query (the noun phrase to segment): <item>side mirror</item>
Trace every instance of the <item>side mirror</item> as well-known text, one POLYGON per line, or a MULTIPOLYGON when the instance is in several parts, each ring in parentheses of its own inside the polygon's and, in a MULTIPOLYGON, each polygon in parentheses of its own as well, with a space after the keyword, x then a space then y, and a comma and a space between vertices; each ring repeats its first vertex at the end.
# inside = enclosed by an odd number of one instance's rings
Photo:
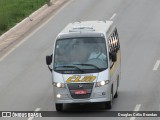
POLYGON ((114 62, 118 61, 117 60, 117 56, 116 52, 111 52, 110 55, 110 59, 114 62))
POLYGON ((49 65, 52 63, 52 55, 50 56, 46 56, 46 64, 49 65))
POLYGON ((46 64, 47 64, 50 71, 52 72, 52 70, 49 65, 51 65, 52 61, 52 55, 48 56, 46 56, 46 64))

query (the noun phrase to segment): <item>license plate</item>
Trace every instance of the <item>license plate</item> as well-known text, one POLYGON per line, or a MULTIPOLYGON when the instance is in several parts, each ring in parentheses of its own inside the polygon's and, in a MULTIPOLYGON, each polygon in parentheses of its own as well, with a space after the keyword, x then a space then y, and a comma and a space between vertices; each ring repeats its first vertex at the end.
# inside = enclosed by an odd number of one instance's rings
POLYGON ((76 90, 75 89, 74 94, 78 95, 79 94, 87 94, 87 91, 85 90, 76 90))

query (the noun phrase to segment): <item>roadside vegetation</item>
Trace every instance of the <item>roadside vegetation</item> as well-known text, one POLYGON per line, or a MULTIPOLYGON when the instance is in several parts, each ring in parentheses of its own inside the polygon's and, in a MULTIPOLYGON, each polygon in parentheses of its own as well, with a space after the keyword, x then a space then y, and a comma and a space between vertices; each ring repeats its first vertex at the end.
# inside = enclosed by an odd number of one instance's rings
POLYGON ((44 4, 49 2, 49 0, 0 0, 0 35, 1 35, 6 31, 15 25, 33 12, 39 8, 44 5, 44 4))

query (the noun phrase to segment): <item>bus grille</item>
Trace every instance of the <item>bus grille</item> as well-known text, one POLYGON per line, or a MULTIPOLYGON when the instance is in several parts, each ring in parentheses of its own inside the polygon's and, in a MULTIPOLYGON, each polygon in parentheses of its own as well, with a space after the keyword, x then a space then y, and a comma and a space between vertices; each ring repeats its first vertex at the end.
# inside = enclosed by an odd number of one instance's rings
POLYGON ((71 83, 67 84, 69 90, 72 98, 75 99, 86 99, 90 98, 94 83, 71 83), (74 91, 76 90, 86 90, 87 92, 87 94, 75 94, 74 91))

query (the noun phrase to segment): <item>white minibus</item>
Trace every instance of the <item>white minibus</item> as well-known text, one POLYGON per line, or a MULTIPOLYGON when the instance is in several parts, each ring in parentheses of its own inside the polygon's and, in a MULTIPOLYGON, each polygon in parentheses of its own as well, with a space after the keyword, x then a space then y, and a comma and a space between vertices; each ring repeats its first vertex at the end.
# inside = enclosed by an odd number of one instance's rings
POLYGON ((67 103, 96 103, 103 102, 106 109, 111 109, 112 107, 113 98, 116 98, 118 95, 118 89, 121 76, 121 65, 120 44, 117 29, 113 22, 114 21, 83 21, 79 22, 69 23, 58 35, 55 40, 52 54, 46 57, 46 63, 52 75, 52 79, 54 95, 55 105, 57 111, 63 111, 63 105, 67 103))

